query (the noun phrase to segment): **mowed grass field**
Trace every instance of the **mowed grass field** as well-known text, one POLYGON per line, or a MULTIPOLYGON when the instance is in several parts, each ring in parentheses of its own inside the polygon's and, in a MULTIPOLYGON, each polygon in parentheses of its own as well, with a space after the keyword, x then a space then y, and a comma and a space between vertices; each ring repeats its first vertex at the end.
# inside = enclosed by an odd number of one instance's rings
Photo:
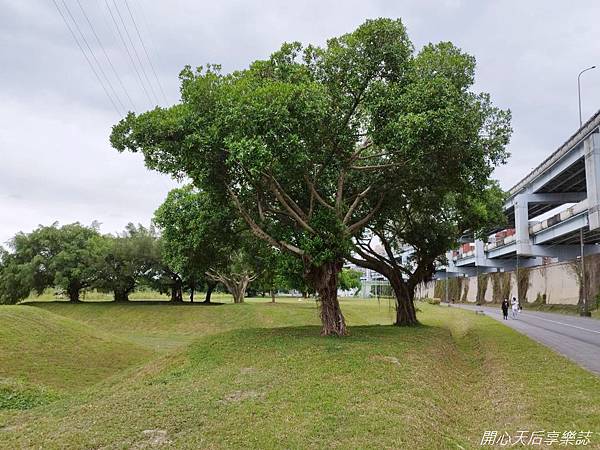
MULTIPOLYGON (((409 328, 391 327, 393 312, 386 301, 343 299, 342 306, 352 334, 345 338, 320 338, 316 303, 282 298, 275 305, 261 299, 250 299, 246 304, 209 306, 192 305, 91 303, 78 305, 50 303, 0 307, 0 448, 100 448, 104 449, 151 448, 358 448, 420 448, 425 449, 478 448, 484 431, 553 430, 600 431, 600 379, 540 345, 489 318, 454 308, 418 304, 421 326, 409 328)), ((600 434, 595 434, 589 448, 600 448, 600 434)))

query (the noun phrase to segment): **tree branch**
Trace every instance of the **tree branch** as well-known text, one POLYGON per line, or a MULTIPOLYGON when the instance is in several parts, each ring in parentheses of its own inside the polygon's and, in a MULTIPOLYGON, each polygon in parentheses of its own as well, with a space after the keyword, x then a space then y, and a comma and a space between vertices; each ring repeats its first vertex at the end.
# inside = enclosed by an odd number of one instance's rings
POLYGON ((357 195, 357 196, 344 217, 343 222, 344 225, 349 221, 352 215, 360 203, 360 202, 368 193, 372 188, 374 186, 370 185, 363 191, 357 195))
POLYGON ((279 182, 271 175, 267 173, 267 176, 272 182, 283 197, 300 217, 304 220, 307 221, 307 216, 302 209, 285 191, 279 182))
POLYGON ((292 253, 302 257, 304 256, 304 251, 293 245, 282 241, 278 241, 264 231, 252 218, 244 209, 238 197, 230 187, 226 185, 226 188, 235 205, 253 233, 259 238, 282 250, 286 250, 292 253))
POLYGON ((388 168, 401 166, 401 164, 397 163, 393 163, 389 164, 372 165, 358 166, 350 166, 350 169, 357 170, 362 170, 366 171, 383 169, 384 168, 388 168))
POLYGON ((316 190, 314 185, 312 181, 307 177, 309 176, 305 176, 305 179, 309 188, 311 192, 319 203, 323 205, 325 207, 334 211, 335 211, 335 208, 327 203, 320 195, 316 190))
POLYGON ((347 228, 347 234, 351 235, 357 232, 371 220, 379 210, 383 203, 385 196, 382 194, 374 208, 364 217, 356 222, 352 225, 347 228))
POLYGON ((384 235, 376 231, 374 231, 374 232, 382 243, 390 261, 392 266, 396 269, 398 268, 398 265, 395 258, 393 251, 389 242, 385 237, 384 235))
POLYGON ((270 183, 271 189, 280 203, 289 213, 292 218, 307 231, 314 234, 315 232, 313 228, 308 224, 286 200, 281 192, 274 183, 270 183))
POLYGON ((341 211, 343 195, 343 191, 345 176, 346 174, 344 169, 342 169, 338 178, 335 207, 338 212, 340 212, 341 211))
POLYGON ((373 145, 372 141, 368 140, 367 141, 358 147, 355 152, 351 155, 350 162, 353 162, 357 160, 362 152, 367 149, 373 145))

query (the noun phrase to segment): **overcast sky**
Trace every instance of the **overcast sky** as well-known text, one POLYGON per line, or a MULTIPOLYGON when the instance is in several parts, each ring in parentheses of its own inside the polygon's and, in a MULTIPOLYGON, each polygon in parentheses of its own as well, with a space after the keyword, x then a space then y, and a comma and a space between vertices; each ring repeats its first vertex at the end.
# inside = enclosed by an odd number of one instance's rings
MULTIPOLYGON (((39 224, 101 221, 103 232, 119 231, 130 221, 148 224, 154 211, 175 184, 169 177, 147 171, 139 155, 119 154, 108 145, 109 128, 120 119, 58 11, 55 2, 77 36, 79 28, 88 42, 79 42, 93 64, 95 56, 111 84, 104 83, 118 110, 144 111, 154 104, 169 105, 178 100, 178 73, 185 64, 221 63, 225 71, 242 68, 254 59, 266 57, 284 41, 323 44, 327 38, 351 31, 368 18, 389 17, 402 19, 417 49, 430 42, 449 40, 477 58, 477 90, 490 92, 496 105, 512 109, 514 134, 510 146, 512 156, 508 164, 495 172, 504 188, 511 187, 568 138, 578 128, 577 77, 579 70, 600 63, 600 2, 596 0, 569 2, 555 0, 471 1, 452 0, 438 1, 272 1, 115 0, 69 0, 0 0, 0 243, 5 241, 19 231, 30 231, 39 224), (91 24, 102 45, 98 44, 87 19, 91 24)), ((582 78, 584 120, 600 108, 600 68, 586 73, 582 78)))

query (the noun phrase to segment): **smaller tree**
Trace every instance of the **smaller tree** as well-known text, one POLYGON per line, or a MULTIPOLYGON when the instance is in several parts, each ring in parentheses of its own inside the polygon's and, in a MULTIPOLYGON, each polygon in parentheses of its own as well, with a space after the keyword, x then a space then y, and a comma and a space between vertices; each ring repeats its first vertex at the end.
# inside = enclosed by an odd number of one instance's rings
POLYGON ((347 268, 343 268, 340 274, 338 284, 340 290, 347 291, 354 290, 359 291, 362 285, 360 280, 362 273, 356 270, 347 268))
POLYGON ((105 248, 103 256, 97 267, 98 277, 95 287, 106 292, 113 292, 115 301, 128 301, 130 293, 134 291, 137 285, 147 278, 149 274, 156 270, 156 245, 157 235, 153 227, 146 228, 141 225, 137 226, 129 222, 124 232, 113 236, 107 236, 108 244, 105 248))
POLYGON ((491 183, 476 194, 467 192, 447 194, 442 198, 425 195, 415 196, 407 206, 401 207, 364 233, 362 238, 356 241, 355 255, 348 257, 351 261, 360 266, 376 271, 388 279, 396 299, 396 326, 413 325, 417 323, 416 313, 413 301, 417 286, 432 279, 435 269, 436 262, 444 263, 444 253, 457 245, 458 240, 465 230, 469 229, 482 238, 485 230, 502 223, 504 219, 502 208, 504 196, 500 188, 495 183, 491 183), (398 256, 401 250, 411 249, 410 257, 403 261, 398 256))
POLYGON ((8 252, 4 248, 0 247, 0 303, 7 304, 14 304, 26 298, 32 290, 32 285, 33 273, 31 264, 21 264, 17 262, 14 254, 8 252))
POLYGON ((238 250, 231 255, 229 263, 226 269, 209 269, 206 273, 207 277, 217 282, 221 282, 233 297, 235 303, 243 303, 249 283, 255 280, 258 276, 253 267, 251 262, 252 256, 243 250, 238 250))
POLYGON ((206 283, 206 293, 205 302, 210 302, 211 295, 218 281, 206 275, 207 270, 222 272, 227 265, 237 242, 235 221, 233 212, 225 207, 215 205, 209 196, 189 185, 170 191, 162 205, 155 211, 154 222, 162 232, 162 259, 164 264, 169 267, 173 274, 178 273, 184 286, 190 291, 190 298, 193 302, 195 290, 206 283))
POLYGON ((314 289, 308 284, 304 276, 304 269, 302 261, 285 253, 281 253, 279 260, 277 278, 277 284, 281 289, 290 291, 291 290, 297 291, 301 293, 303 298, 307 298, 311 295, 315 293, 314 289))

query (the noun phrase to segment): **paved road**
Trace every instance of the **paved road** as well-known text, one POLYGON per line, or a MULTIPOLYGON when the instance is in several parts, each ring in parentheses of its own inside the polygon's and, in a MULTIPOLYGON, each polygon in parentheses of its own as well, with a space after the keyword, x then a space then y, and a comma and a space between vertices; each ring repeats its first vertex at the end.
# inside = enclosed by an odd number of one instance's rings
POLYGON ((516 320, 511 318, 512 313, 509 309, 509 320, 503 320, 500 306, 492 307, 461 304, 456 304, 452 306, 473 310, 483 310, 486 315, 500 321, 539 342, 551 348, 596 374, 600 375, 600 320, 596 319, 552 313, 523 310, 516 320))

